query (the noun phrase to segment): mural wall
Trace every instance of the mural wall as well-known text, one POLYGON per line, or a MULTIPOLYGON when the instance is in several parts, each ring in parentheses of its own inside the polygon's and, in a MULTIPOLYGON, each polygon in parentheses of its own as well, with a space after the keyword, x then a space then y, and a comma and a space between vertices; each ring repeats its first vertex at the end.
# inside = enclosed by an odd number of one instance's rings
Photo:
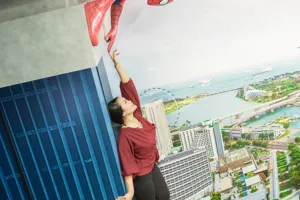
MULTIPOLYGON (((299 173, 297 163, 292 163, 293 167, 288 167, 289 160, 284 160, 290 156, 286 153, 290 145, 298 155, 290 159, 294 161, 299 154, 299 148, 292 143, 300 141, 300 32, 298 20, 300 16, 298 9, 300 3, 296 1, 245 1, 231 0, 227 1, 213 0, 178 0, 167 6, 161 7, 152 7, 136 2, 129 2, 120 22, 119 36, 115 46, 120 52, 120 62, 135 83, 139 93, 146 117, 157 114, 156 124, 159 129, 157 133, 158 148, 168 146, 163 141, 163 136, 171 137, 173 145, 169 152, 169 157, 159 165, 170 189, 171 199, 200 199, 204 196, 211 195, 211 199, 235 199, 245 197, 249 199, 264 199, 268 197, 275 199, 298 195, 300 179, 297 175, 290 177, 281 175, 288 171, 295 174, 299 173), (186 159, 193 149, 205 146, 209 152, 213 183, 195 174, 201 169, 183 167, 194 164, 179 159, 186 159), (163 119, 158 105, 162 100, 167 122, 163 119), (235 170, 236 165, 244 170, 237 171, 236 174, 225 175, 228 169, 235 170), (234 156, 238 154, 250 162, 246 167, 245 160, 234 156), (173 161, 179 169, 172 174, 173 161), (246 185, 255 179, 257 186, 246 185), (251 152, 254 159, 248 159, 249 154, 241 152, 251 152), (212 192, 220 192, 214 198, 212 192), (169 130, 160 128, 168 126, 169 130), (265 173, 259 175, 258 171, 265 173), (188 187, 199 188, 195 190, 188 187), (185 185, 188 180, 189 186, 185 185)), ((119 79, 114 69, 110 67, 107 71, 113 96, 119 96, 119 79)))
MULTIPOLYGON (((196 1, 192 0, 178 1, 163 7, 149 7, 145 4, 128 2, 122 17, 119 37, 115 47, 121 52, 120 61, 129 74, 135 81, 141 96, 142 103, 145 104, 153 99, 162 98, 167 102, 172 100, 174 95, 180 106, 180 119, 173 103, 165 104, 169 125, 182 125, 187 121, 195 124, 207 119, 222 119, 228 115, 245 111, 263 103, 269 102, 299 90, 300 50, 299 28, 297 20, 300 15, 295 7, 299 4, 295 0, 293 5, 282 2, 264 1, 239 1, 233 0, 224 2, 220 1, 196 1), (161 90, 168 90, 172 95, 161 90)), ((262 124, 285 113, 293 118, 299 114, 299 106, 281 109, 270 118, 263 118, 254 124, 262 124)), ((107 69, 113 96, 119 95, 117 75, 113 69, 107 69)), ((222 120, 222 125, 228 125, 234 121, 234 117, 222 120)), ((294 123, 293 127, 300 128, 298 123, 294 123)))

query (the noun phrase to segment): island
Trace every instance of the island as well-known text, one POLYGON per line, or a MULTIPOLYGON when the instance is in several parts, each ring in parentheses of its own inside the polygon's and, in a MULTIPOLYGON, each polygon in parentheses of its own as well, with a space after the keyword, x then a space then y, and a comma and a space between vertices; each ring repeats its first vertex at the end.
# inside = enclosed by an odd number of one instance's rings
POLYGON ((272 101, 286 96, 294 92, 296 92, 300 90, 300 71, 296 71, 292 73, 287 73, 272 77, 259 82, 258 82, 248 85, 245 86, 239 90, 236 96, 238 98, 248 101, 260 103, 264 103, 272 101))
POLYGON ((199 94, 199 95, 183 98, 178 98, 175 100, 170 100, 164 101, 164 107, 166 114, 169 114, 175 111, 177 111, 177 104, 179 109, 190 104, 195 102, 209 95, 210 94, 199 94))

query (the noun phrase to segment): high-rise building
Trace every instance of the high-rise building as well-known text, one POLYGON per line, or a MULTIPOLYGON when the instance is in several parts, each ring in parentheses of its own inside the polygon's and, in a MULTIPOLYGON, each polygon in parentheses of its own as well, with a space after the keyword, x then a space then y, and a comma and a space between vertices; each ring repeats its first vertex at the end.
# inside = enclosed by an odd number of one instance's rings
POLYGON ((179 136, 181 143, 183 152, 184 151, 191 149, 191 147, 194 141, 196 131, 200 130, 201 128, 200 129, 199 125, 197 125, 195 126, 189 127, 185 129, 180 131, 179 136))
POLYGON ((222 157, 225 155, 225 152, 223 140, 222 133, 220 125, 218 121, 214 121, 213 124, 213 129, 216 143, 218 155, 222 157))
POLYGON ((192 148, 196 148, 200 147, 205 146, 207 150, 210 157, 213 158, 218 158, 218 154, 217 149, 216 142, 215 140, 213 127, 209 126, 205 126, 207 127, 201 127, 200 129, 196 130, 195 135, 194 141, 191 147, 192 148))
POLYGON ((221 129, 219 124, 220 123, 216 121, 214 122, 210 120, 206 120, 200 124, 188 127, 185 129, 180 131, 180 134, 179 134, 183 150, 183 151, 198 147, 205 146, 207 149, 209 156, 213 158, 218 158, 218 156, 224 156, 224 151, 225 153, 221 129))
POLYGON ((147 120, 152 123, 156 125, 157 134, 156 135, 157 147, 159 151, 160 156, 160 160, 164 159, 170 153, 170 149, 173 147, 172 143, 170 131, 169 129, 167 117, 164 109, 164 105, 162 99, 158 99, 160 100, 153 101, 144 105, 145 112, 147 120))
POLYGON ((186 151, 166 157, 163 161, 159 163, 159 167, 165 179, 167 184, 170 191, 170 195, 172 200, 194 200, 199 199, 213 190, 213 182, 210 167, 209 155, 208 154, 205 147, 201 147, 186 151))

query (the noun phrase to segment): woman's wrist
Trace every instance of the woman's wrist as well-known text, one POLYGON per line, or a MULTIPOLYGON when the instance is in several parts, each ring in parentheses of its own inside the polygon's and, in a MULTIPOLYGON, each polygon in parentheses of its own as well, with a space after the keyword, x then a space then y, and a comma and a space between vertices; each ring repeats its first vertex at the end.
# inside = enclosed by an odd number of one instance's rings
POLYGON ((116 68, 120 68, 121 66, 119 62, 114 62, 115 69, 116 68))
POLYGON ((134 192, 128 192, 127 195, 131 198, 133 198, 134 194, 134 192))

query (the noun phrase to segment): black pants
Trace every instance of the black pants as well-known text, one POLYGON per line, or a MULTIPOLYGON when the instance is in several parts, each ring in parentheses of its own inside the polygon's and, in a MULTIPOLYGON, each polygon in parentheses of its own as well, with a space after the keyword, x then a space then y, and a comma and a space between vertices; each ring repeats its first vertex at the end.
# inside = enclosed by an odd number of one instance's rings
POLYGON ((152 171, 148 174, 141 176, 136 176, 134 180, 134 184, 135 196, 136 200, 169 200, 170 198, 170 193, 163 176, 156 164, 155 165, 152 171))

